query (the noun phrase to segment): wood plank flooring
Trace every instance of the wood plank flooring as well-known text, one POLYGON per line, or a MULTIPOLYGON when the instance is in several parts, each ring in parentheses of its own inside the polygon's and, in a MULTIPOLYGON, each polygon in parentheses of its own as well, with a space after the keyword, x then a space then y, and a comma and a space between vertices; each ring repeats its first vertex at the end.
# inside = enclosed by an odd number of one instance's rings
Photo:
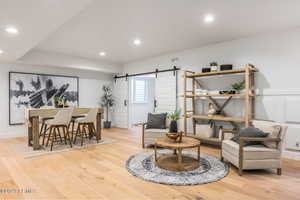
MULTIPOLYGON (((117 200, 225 200, 253 200, 257 199, 272 200, 287 200, 300 199, 300 161, 296 161, 285 159, 283 161, 283 172, 282 176, 276 175, 275 171, 256 171, 246 172, 242 177, 238 176, 237 171, 234 167, 231 167, 230 174, 219 182, 195 186, 171 186, 158 184, 147 182, 135 177, 128 173, 125 167, 125 163, 129 156, 142 151, 148 151, 152 149, 142 149, 140 142, 141 136, 140 131, 136 130, 115 129, 103 130, 103 136, 115 140, 110 144, 105 144, 85 149, 51 154, 38 157, 24 159, 23 154, 16 149, 16 144, 24 143, 26 146, 26 138, 0 139, 0 199, 69 199, 73 200, 82 199, 117 200), (12 191, 14 189, 31 189, 29 193, 12 191)), ((218 149, 206 146, 202 146, 201 151, 207 153, 219 156, 218 149)))

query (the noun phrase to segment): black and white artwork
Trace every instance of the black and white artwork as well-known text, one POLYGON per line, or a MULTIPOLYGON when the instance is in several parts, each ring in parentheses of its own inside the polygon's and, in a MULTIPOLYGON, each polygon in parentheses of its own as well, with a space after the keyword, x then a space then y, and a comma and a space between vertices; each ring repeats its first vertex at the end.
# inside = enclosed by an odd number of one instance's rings
POLYGON ((20 72, 9 72, 9 111, 10 109, 9 123, 10 125, 21 124, 25 122, 25 108, 31 108, 54 107, 54 99, 57 97, 63 98, 66 104, 70 106, 74 106, 78 105, 78 86, 79 82, 78 77, 68 76, 49 75, 43 74, 24 73, 20 72))

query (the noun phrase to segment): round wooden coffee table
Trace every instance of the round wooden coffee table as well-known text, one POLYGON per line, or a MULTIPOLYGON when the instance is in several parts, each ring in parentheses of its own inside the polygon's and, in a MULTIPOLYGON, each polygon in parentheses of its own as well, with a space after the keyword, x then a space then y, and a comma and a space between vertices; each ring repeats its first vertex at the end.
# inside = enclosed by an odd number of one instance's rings
POLYGON ((200 144, 201 144, 199 140, 189 137, 184 136, 182 137, 182 141, 181 143, 175 142, 170 139, 166 137, 164 137, 157 139, 154 145, 155 161, 156 165, 161 168, 168 170, 175 171, 188 171, 193 170, 199 167, 200 165, 200 144), (183 149, 189 149, 191 148, 197 148, 198 152, 197 159, 191 157, 186 155, 183 155, 182 152, 183 149), (174 150, 174 153, 168 154, 164 154, 160 156, 157 155, 157 147, 160 147, 174 150))

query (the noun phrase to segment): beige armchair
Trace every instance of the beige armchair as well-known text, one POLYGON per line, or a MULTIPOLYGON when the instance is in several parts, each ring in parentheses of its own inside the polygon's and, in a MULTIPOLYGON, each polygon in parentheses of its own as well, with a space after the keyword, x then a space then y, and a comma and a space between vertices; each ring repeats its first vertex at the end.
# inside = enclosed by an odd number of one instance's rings
POLYGON ((166 120, 166 129, 146 129, 146 127, 147 123, 142 123, 142 146, 144 149, 146 145, 154 145, 155 142, 157 138, 164 137, 169 131, 169 126, 170 122, 168 118, 166 120))
POLYGON ((243 137, 240 138, 240 144, 236 143, 228 138, 227 139, 223 139, 228 133, 233 134, 237 133, 233 131, 223 130, 222 133, 222 139, 221 160, 227 161, 231 163, 239 169, 239 175, 242 175, 243 170, 258 169, 277 169, 277 174, 281 176, 281 170, 282 166, 281 161, 283 139, 284 139, 287 130, 287 126, 278 123, 267 121, 257 121, 253 121, 253 126, 262 130, 262 127, 268 129, 268 127, 280 126, 278 137, 255 138, 243 137), (266 146, 262 144, 258 145, 244 146, 245 141, 257 141, 266 143, 267 142, 273 142, 275 146, 272 148, 266 146))

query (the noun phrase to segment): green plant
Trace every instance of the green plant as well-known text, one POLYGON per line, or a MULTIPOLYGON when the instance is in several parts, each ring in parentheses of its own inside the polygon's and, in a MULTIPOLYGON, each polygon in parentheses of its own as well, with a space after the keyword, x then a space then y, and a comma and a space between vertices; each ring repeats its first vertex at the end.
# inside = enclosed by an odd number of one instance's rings
POLYGON ((106 122, 108 122, 108 112, 109 108, 113 107, 115 103, 115 102, 112 95, 112 90, 109 85, 104 85, 102 88, 104 94, 102 95, 101 100, 101 106, 106 108, 106 122))
POLYGON ((218 66, 218 63, 216 62, 212 62, 211 61, 210 66, 218 66))
POLYGON ((232 89, 236 90, 237 91, 243 90, 245 87, 245 81, 240 81, 242 82, 239 82, 232 84, 232 89))
POLYGON ((64 98, 61 96, 58 96, 54 97, 54 102, 56 106, 63 106, 64 104, 64 98))
POLYGON ((177 109, 172 113, 168 114, 168 118, 172 120, 179 120, 180 119, 181 109, 177 109))

